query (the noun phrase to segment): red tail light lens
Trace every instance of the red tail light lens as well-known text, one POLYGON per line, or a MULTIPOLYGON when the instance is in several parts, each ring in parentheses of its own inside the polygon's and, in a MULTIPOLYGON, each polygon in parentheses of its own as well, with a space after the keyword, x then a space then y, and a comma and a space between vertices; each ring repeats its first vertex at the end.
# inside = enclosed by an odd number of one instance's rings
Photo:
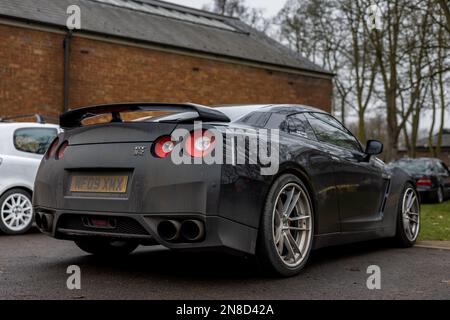
POLYGON ((68 146, 68 142, 66 141, 64 141, 60 147, 59 147, 56 159, 62 159, 64 156, 64 154, 68 146))
POLYGON ((211 133, 206 130, 196 131, 192 132, 190 136, 186 139, 186 143, 185 148, 188 154, 193 157, 203 157, 211 153, 215 146, 215 136, 211 133))
POLYGON ((430 187, 432 186, 432 182, 430 178, 428 177, 423 177, 418 180, 417 179, 416 185, 419 186, 423 186, 430 187))
POLYGON ((54 156, 55 155, 57 146, 58 146, 59 140, 58 138, 55 138, 53 142, 51 144, 47 152, 47 159, 54 156))
POLYGON ((154 144, 154 148, 153 150, 155 155, 160 158, 164 158, 168 156, 173 150, 175 146, 175 142, 173 141, 172 140, 170 136, 164 136, 157 139, 154 144))

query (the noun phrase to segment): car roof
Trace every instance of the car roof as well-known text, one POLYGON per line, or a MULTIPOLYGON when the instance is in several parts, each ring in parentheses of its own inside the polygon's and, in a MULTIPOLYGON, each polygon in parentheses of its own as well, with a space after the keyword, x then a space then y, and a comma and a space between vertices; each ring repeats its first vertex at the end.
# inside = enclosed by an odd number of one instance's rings
POLYGON ((0 122, 0 129, 5 128, 14 129, 25 128, 31 128, 29 127, 36 128, 54 128, 58 129, 60 125, 52 124, 47 124, 28 122, 0 122))
POLYGON ((220 111, 224 113, 233 121, 246 115, 252 112, 260 111, 261 112, 276 112, 276 113, 289 115, 290 114, 302 112, 313 112, 328 113, 320 109, 314 107, 298 104, 232 104, 228 105, 221 105, 213 106, 220 111))
POLYGON ((420 161, 432 161, 436 162, 437 161, 441 162, 443 161, 437 158, 425 157, 420 157, 418 158, 402 158, 394 161, 394 162, 398 162, 405 161, 403 162, 411 161, 409 162, 420 161))

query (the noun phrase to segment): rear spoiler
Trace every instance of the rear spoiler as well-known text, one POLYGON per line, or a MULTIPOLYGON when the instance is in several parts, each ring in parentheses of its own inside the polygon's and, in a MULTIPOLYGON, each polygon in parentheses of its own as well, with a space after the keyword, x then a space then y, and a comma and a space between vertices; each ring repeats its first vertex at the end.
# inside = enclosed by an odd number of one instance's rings
POLYGON ((199 113, 198 119, 203 121, 222 122, 230 122, 230 119, 223 113, 213 108, 201 105, 190 103, 177 104, 165 103, 123 103, 119 104, 112 104, 93 106, 76 109, 68 111, 60 115, 60 127, 67 129, 83 126, 81 122, 85 119, 96 116, 106 114, 112 114, 112 122, 122 122, 120 115, 121 112, 134 112, 157 111, 164 111, 187 112, 191 111, 199 113))

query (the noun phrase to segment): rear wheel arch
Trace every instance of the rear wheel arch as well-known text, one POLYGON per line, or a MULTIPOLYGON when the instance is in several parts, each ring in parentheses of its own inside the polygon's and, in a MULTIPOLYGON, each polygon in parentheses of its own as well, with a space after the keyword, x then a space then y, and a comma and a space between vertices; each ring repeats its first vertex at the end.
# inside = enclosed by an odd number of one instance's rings
MULTIPOLYGON (((316 198, 309 175, 306 172, 303 167, 295 163, 285 163, 280 165, 280 169, 277 174, 272 177, 270 184, 267 189, 266 193, 264 197, 265 202, 273 185, 278 178, 283 175, 287 174, 291 174, 295 176, 301 180, 304 184, 308 191, 312 206, 312 209, 314 213, 314 225, 318 226, 317 225, 318 221, 317 207, 316 198)), ((258 226, 261 222, 261 218, 264 212, 264 207, 263 205, 258 222, 258 226)))
POLYGON ((395 231, 395 235, 394 239, 396 240, 397 244, 403 247, 410 247, 416 242, 420 229, 421 210, 420 205, 421 207, 419 194, 415 188, 415 184, 410 182, 407 180, 403 185, 399 200, 396 218, 395 231), (417 200, 418 201, 417 206, 418 213, 417 220, 418 221, 417 226, 417 230, 415 234, 415 239, 409 239, 404 233, 404 227, 403 214, 404 216, 403 208, 403 204, 405 193, 408 189, 412 189, 417 200))
MULTIPOLYGON (((313 207, 313 211, 316 212, 317 205, 316 202, 316 198, 313 186, 311 180, 309 176, 306 172, 300 165, 293 163, 288 163, 282 166, 284 167, 274 176, 269 189, 269 191, 275 181, 281 176, 285 174, 292 174, 301 180, 305 185, 309 194, 313 207)), ((317 219, 317 213, 314 218, 317 219)))
MULTIPOLYGON (((313 246, 314 238, 316 216, 313 204, 313 198, 312 189, 308 180, 308 176, 298 168, 286 168, 273 177, 273 181, 270 186, 270 189, 265 198, 264 208, 261 215, 255 254, 260 267, 266 272, 285 276, 290 276, 299 272, 307 262, 308 258, 313 246), (279 248, 279 244, 280 238, 277 239, 274 223, 275 208, 277 205, 278 197, 285 188, 291 188, 296 186, 302 195, 301 189, 303 189, 303 200, 308 202, 307 207, 300 211, 307 215, 312 215, 314 218, 309 220, 310 228, 299 232, 307 232, 304 234, 291 235, 299 247, 301 260, 296 260, 294 253, 292 253, 294 261, 297 265, 286 265, 285 256, 286 248, 293 246, 292 242, 288 240, 292 245, 279 248), (302 240, 297 237, 307 237, 302 240)), ((287 223, 284 219, 280 222, 287 223)), ((281 241, 284 241, 281 236, 281 241)))
POLYGON ((33 192, 30 188, 23 186, 12 186, 5 190, 4 191, 1 195, 0 193, 0 197, 7 193, 8 192, 15 189, 19 189, 24 191, 30 194, 31 198, 33 196, 33 192))

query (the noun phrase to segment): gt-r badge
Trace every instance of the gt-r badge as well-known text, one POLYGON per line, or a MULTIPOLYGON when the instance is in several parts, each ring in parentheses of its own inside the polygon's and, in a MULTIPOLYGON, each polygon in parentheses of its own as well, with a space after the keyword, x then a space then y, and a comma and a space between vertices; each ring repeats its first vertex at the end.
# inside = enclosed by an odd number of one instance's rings
POLYGON ((134 149, 134 156, 143 156, 145 153, 146 147, 144 146, 135 146, 134 149))

